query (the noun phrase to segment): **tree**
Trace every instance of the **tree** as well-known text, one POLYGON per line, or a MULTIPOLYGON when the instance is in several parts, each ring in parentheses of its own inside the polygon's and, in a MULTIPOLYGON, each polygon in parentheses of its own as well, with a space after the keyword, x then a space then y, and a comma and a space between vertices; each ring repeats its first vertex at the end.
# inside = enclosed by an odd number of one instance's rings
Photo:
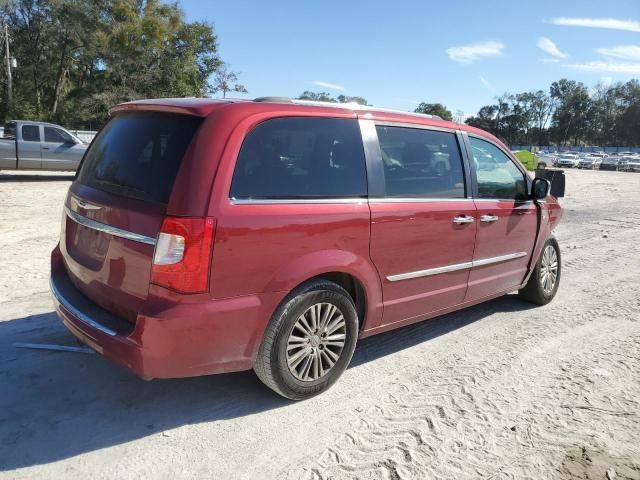
POLYGON ((337 103, 337 100, 331 96, 331 94, 327 92, 319 92, 305 91, 296 98, 302 100, 319 101, 337 103))
POLYGON ((228 92, 232 92, 247 93, 247 89, 243 85, 238 83, 238 74, 230 70, 230 65, 224 62, 218 69, 215 75, 214 84, 212 90, 213 93, 222 92, 224 99, 228 92))
POLYGON ((305 91, 296 98, 302 100, 319 101, 323 102, 338 103, 356 103, 367 106, 369 104, 365 98, 358 96, 346 96, 341 94, 336 98, 332 97, 330 93, 326 92, 319 92, 305 91))
POLYGON ((429 103, 422 102, 418 106, 413 112, 439 116, 439 117, 445 120, 451 121, 453 118, 452 112, 440 103, 429 103))
POLYGON ((552 83, 550 90, 551 96, 557 101, 558 105, 552 117, 552 134, 554 139, 561 144, 567 144, 572 138, 575 145, 585 136, 588 125, 588 113, 590 105, 590 101, 589 92, 585 85, 580 82, 564 79, 552 83))
POLYGON ((9 116, 55 121, 76 128, 98 128, 106 121, 108 108, 116 103, 140 98, 202 96, 211 91, 209 79, 222 65, 217 50, 217 38, 211 25, 201 22, 186 22, 182 11, 176 4, 158 0, 14 0, 1 9, 7 22, 12 40, 12 54, 17 58, 19 67, 14 72, 14 112, 5 112, 0 105, 0 121, 9 116))
POLYGON ((366 106, 368 105, 368 103, 366 99, 362 97, 356 96, 351 96, 339 95, 336 100, 340 103, 355 103, 366 106))
POLYGON ((562 79, 550 85, 549 94, 542 90, 512 94, 505 94, 496 98, 495 104, 483 106, 476 115, 467 119, 465 123, 489 131, 511 145, 548 145, 551 141, 561 144, 572 144, 636 146, 640 144, 640 82, 635 79, 628 82, 611 85, 599 84, 589 90, 583 83, 562 79))

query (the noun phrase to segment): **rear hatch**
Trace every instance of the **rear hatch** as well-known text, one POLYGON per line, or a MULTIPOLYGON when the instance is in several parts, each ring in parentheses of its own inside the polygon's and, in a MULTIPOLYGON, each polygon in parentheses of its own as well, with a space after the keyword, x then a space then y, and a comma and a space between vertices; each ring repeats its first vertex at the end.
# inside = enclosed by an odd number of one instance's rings
POLYGON ((195 116, 158 112, 124 112, 115 116, 96 137, 88 151, 67 196, 63 218, 60 247, 68 275, 78 289, 97 304, 114 314, 133 322, 148 294, 155 243, 166 212, 173 186, 186 151, 203 119, 195 116))

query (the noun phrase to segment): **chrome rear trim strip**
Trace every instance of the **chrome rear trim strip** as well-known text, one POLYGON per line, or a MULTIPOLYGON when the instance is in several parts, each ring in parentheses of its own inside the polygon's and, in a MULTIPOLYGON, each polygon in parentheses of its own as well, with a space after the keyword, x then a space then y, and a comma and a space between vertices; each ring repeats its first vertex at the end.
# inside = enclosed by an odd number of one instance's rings
POLYGON ((50 290, 56 301, 75 317, 84 323, 110 336, 117 336, 116 332, 102 325, 89 317, 74 307, 61 293, 56 287, 52 280, 50 280, 50 290))
POLYGON ((154 238, 128 231, 92 220, 73 211, 66 206, 65 207, 65 211, 68 217, 77 223, 86 227, 115 236, 122 238, 147 244, 155 246, 156 244, 156 238, 154 238))
POLYGON ((518 252, 510 254, 467 262, 439 267, 418 271, 387 276, 387 280, 391 282, 423 277, 479 267, 516 259, 527 255, 527 252, 518 252))

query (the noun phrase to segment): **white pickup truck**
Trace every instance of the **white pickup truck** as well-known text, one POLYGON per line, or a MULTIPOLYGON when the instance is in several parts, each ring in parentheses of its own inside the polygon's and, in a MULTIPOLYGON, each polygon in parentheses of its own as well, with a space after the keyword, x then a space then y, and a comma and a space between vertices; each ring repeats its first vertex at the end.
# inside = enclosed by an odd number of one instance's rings
POLYGON ((4 131, 4 137, 0 138, 0 170, 59 170, 76 171, 88 145, 77 137, 58 125, 42 122, 14 120, 5 124, 4 131))

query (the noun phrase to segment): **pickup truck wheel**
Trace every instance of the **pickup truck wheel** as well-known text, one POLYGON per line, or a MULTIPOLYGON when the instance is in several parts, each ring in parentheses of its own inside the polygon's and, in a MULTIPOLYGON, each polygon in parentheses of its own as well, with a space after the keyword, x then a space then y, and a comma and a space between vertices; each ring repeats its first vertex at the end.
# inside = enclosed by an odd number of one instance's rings
POLYGON ((519 291, 520 297, 526 300, 539 305, 544 305, 550 302, 556 294, 559 285, 561 274, 561 256, 559 246, 557 240, 552 237, 546 241, 534 270, 524 288, 519 291))
POLYGON ((348 292, 333 282, 320 280, 307 283, 291 293, 274 313, 264 335, 254 366, 254 371, 264 384, 282 396, 294 400, 301 400, 309 398, 326 390, 338 379, 350 363, 356 344, 358 332, 358 319, 355 306, 348 292))

